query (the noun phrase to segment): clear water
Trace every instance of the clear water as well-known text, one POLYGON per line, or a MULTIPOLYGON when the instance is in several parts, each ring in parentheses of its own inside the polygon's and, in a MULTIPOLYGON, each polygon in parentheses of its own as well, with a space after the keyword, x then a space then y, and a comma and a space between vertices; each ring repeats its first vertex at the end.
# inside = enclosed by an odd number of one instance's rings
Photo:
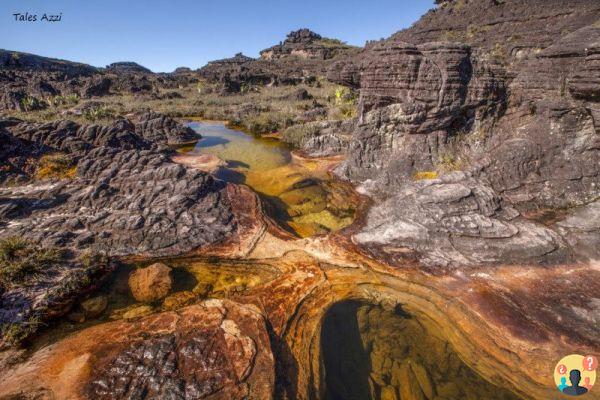
POLYGON ((350 224, 354 217, 354 204, 349 200, 352 196, 349 186, 332 180, 327 171, 328 164, 315 160, 294 160, 289 147, 277 139, 257 137, 228 128, 219 123, 192 122, 188 125, 201 135, 202 139, 197 144, 191 153, 212 154, 226 162, 225 166, 218 169, 214 175, 218 178, 232 183, 245 184, 259 194, 271 217, 285 229, 299 236, 304 237, 336 231, 350 224))
POLYGON ((193 122, 188 125, 201 135, 202 139, 196 144, 195 152, 212 154, 227 162, 227 166, 218 170, 215 176, 226 181, 236 183, 245 183, 244 172, 241 177, 239 171, 251 170, 256 171, 267 171, 288 164, 291 159, 290 149, 278 140, 256 137, 228 128, 220 123, 193 122))

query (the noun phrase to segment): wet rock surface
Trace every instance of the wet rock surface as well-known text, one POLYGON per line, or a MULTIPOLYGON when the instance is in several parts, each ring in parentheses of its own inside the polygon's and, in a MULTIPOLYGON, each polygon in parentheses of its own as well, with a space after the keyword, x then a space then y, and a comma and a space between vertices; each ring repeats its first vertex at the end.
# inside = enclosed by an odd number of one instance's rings
POLYGON ((274 381, 273 360, 264 318, 255 308, 242 306, 231 301, 211 300, 174 312, 165 312, 131 322, 117 322, 93 327, 46 348, 28 361, 29 366, 17 371, 12 377, 5 376, 4 383, 19 376, 12 384, 4 384, 0 390, 2 396, 16 395, 24 390, 30 393, 33 388, 60 398, 131 399, 170 398, 181 399, 216 398, 222 399, 271 398, 274 381))
MULTIPOLYGON (((166 144, 186 144, 190 132, 167 118, 150 112, 120 120, 105 128, 64 122, 37 124, 10 119, 0 120, 1 159, 10 161, 0 172, 18 185, 0 189, 0 235, 23 235, 44 246, 105 252, 112 256, 169 257, 190 252, 200 258, 186 267, 198 280, 193 288, 176 289, 159 304, 128 304, 113 315, 121 321, 100 324, 68 335, 46 337, 26 354, 11 350, 0 354, 0 397, 97 398, 324 398, 331 392, 387 399, 522 398, 549 399, 558 393, 550 375, 559 354, 600 352, 598 255, 600 231, 598 207, 598 132, 597 53, 599 6, 595 1, 448 1, 393 38, 333 56, 309 48, 321 38, 310 32, 297 32, 256 61, 240 55, 211 64, 197 73, 206 80, 221 82, 223 94, 241 91, 248 85, 309 83, 327 71, 330 80, 361 90, 358 116, 349 129, 331 120, 299 134, 298 142, 309 155, 332 155, 350 148, 347 161, 336 171, 373 198, 364 220, 340 232, 298 240, 269 218, 257 194, 246 187, 223 184, 205 173, 172 163, 166 144), (77 172, 72 179, 39 183, 30 180, 36 169, 27 163, 55 150, 72 156, 77 172), (328 313, 348 300, 360 302, 351 331, 343 317, 340 330, 327 339, 328 313), (211 295, 236 300, 209 300, 187 306, 211 295)), ((192 79, 189 70, 165 78, 125 64, 120 72, 95 71, 54 60, 1 54, 5 68, 0 69, 1 109, 44 107, 37 99, 77 92, 86 97, 125 92, 155 96, 158 85, 177 85, 177 79, 192 79)), ((24 326, 66 313, 77 297, 84 297, 70 319, 79 324, 103 311, 104 300, 84 299, 111 267, 72 258, 66 265, 55 265, 30 285, 2 291, 2 326, 24 326)), ((284 172, 287 180, 277 178, 286 212, 328 212, 320 182, 284 172), (305 198, 300 189, 322 196, 305 198)), ((333 202, 344 218, 353 193, 340 191, 333 202)))
MULTIPOLYGON (((3 169, 0 173, 4 185, 0 188, 0 240, 13 241, 20 237, 43 249, 66 252, 68 257, 38 271, 30 271, 29 264, 15 264, 11 257, 2 266, 2 272, 11 271, 13 264, 24 270, 30 280, 21 285, 3 290, 0 299, 0 322, 3 341, 18 343, 35 333, 49 321, 67 313, 80 297, 98 287, 115 268, 114 259, 99 261, 95 255, 116 256, 150 254, 174 255, 221 241, 234 232, 236 223, 230 208, 225 184, 205 173, 173 163, 168 143, 186 142, 198 135, 167 117, 153 113, 143 113, 113 123, 109 126, 79 124, 65 120, 42 124, 10 119, 0 120, 0 131, 8 146, 2 148, 3 169), (62 178, 39 178, 45 156, 59 154, 69 172, 62 178)), ((106 304, 85 304, 74 320, 92 319, 101 314, 106 304)), ((155 301, 155 294, 141 296, 155 301)))
MULTIPOLYGON (((1 240, 0 275, 0 349, 19 345, 36 334, 45 326, 68 312, 79 298, 99 288, 116 268, 116 264, 106 258, 90 255, 84 257, 55 248, 35 246, 19 237, 1 240)), ((87 312, 90 316, 101 312, 102 305, 88 303, 87 312)))
POLYGON ((350 301, 335 304, 326 315, 322 332, 327 398, 360 399, 450 399, 518 399, 516 395, 495 386, 483 380, 464 364, 445 340, 432 334, 412 317, 401 311, 350 301), (342 348, 346 351, 335 351, 342 348))

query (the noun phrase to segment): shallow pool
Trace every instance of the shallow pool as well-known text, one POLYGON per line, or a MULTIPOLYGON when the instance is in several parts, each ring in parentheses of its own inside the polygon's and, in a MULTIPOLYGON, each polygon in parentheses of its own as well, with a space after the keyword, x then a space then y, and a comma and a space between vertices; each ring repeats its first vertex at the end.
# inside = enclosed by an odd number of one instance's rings
POLYGON ((220 123, 193 122, 188 125, 202 136, 202 138, 191 152, 215 155, 225 162, 225 166, 221 167, 213 174, 220 179, 237 184, 245 184, 259 194, 270 216, 285 229, 302 237, 333 232, 351 224, 355 211, 355 204, 351 201, 352 189, 347 185, 332 179, 328 171, 329 163, 316 160, 294 159, 288 146, 276 139, 258 137, 228 128, 220 123))

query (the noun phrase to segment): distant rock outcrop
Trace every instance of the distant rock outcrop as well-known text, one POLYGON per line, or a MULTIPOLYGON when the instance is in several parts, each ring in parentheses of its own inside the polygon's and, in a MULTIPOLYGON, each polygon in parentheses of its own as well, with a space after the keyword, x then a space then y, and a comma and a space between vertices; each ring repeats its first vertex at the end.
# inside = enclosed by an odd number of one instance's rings
POLYGON ((343 53, 351 47, 338 40, 334 39, 324 38, 308 29, 305 28, 289 33, 285 41, 279 44, 261 51, 260 53, 262 60, 275 60, 291 56, 306 59, 310 59, 327 60, 343 53))
POLYGON ((117 73, 152 73, 152 71, 134 62, 116 62, 110 64, 106 66, 106 70, 110 72, 117 73))
POLYGON ((318 76, 324 76, 329 66, 338 59, 345 58, 357 53, 359 49, 345 44, 337 40, 324 38, 308 29, 302 29, 289 34, 286 40, 282 43, 262 51, 260 59, 253 59, 240 53, 230 58, 210 62, 198 71, 201 77, 211 82, 216 82, 220 84, 223 93, 239 92, 244 85, 264 85, 279 84, 283 85, 314 82, 318 76))
POLYGON ((157 74, 133 62, 121 62, 111 64, 104 69, 94 67, 84 64, 42 57, 25 53, 0 50, 0 110, 17 110, 25 112, 44 109, 55 104, 63 104, 69 99, 77 102, 81 98, 85 99, 115 94, 153 95, 159 97, 159 88, 174 88, 183 83, 195 82, 198 78, 189 73, 167 74, 157 74))
POLYGON ((86 75, 94 74, 98 72, 98 68, 86 64, 40 56, 27 53, 5 50, 0 48, 0 70, 13 69, 17 69, 29 71, 60 72, 71 76, 86 75))

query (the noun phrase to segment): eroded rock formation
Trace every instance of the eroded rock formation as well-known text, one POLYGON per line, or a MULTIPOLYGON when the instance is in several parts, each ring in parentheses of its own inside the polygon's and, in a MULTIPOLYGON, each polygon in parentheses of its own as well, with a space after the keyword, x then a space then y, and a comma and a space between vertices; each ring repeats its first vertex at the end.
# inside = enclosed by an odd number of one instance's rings
POLYGON ((205 173, 172 163, 169 158, 169 150, 159 146, 170 141, 185 142, 197 137, 194 132, 177 124, 173 120, 151 113, 138 116, 137 124, 122 119, 109 127, 97 126, 80 126, 67 120, 42 125, 10 121, 5 134, 18 138, 31 147, 47 147, 49 151, 59 151, 73 157, 77 164, 76 179, 43 185, 21 186, 1 189, 3 228, 2 236, 24 235, 46 245, 74 246, 80 249, 92 247, 112 255, 137 254, 151 252, 173 255, 188 251, 196 247, 221 240, 235 227, 224 190, 225 184, 205 173))
MULTIPOLYGON (((360 89, 359 116, 349 138, 342 123, 328 122, 299 136, 299 144, 314 155, 338 154, 351 144, 347 160, 336 172, 358 184, 361 192, 369 195, 355 224, 334 234, 298 239, 282 229, 266 215, 258 195, 244 186, 226 185, 206 173, 173 163, 165 143, 187 143, 187 130, 164 117, 149 112, 105 127, 84 127, 71 123, 33 124, 15 120, 0 121, 0 138, 8 143, 0 155, 11 162, 10 174, 31 178, 26 162, 59 149, 78 163, 74 179, 44 187, 21 186, 0 189, 2 235, 23 235, 45 245, 92 250, 149 261, 158 256, 187 256, 160 260, 195 277, 194 288, 171 288, 175 293, 150 299, 158 304, 135 304, 113 315, 123 320, 91 326, 66 337, 50 332, 30 353, 6 352, 0 356, 0 397, 83 398, 258 398, 307 399, 348 396, 394 399, 518 398, 549 399, 558 394, 550 372, 561 355, 600 353, 598 258, 600 231, 598 144, 597 42, 600 5, 590 0, 541 2, 447 0, 409 29, 336 60, 297 59, 292 50, 321 39, 309 32, 300 33, 275 49, 269 60, 248 60, 241 55, 212 65, 199 72, 235 91, 247 82, 278 83, 301 81, 327 67, 332 80, 360 89), (228 299, 198 301, 206 296, 228 299)), ((2 303, 15 316, 60 280, 83 282, 90 270, 73 261, 67 279, 53 270, 34 289, 2 292, 2 303)), ((152 91, 154 75, 133 80, 129 91, 152 91)), ((66 310, 75 301, 69 291, 52 310, 66 310)), ((89 92, 103 92, 106 83, 100 80, 89 92)), ((300 197, 294 207, 314 206, 300 197)), ((334 200, 344 206, 354 194, 334 200)), ((297 187, 318 184, 300 180, 297 187)), ((39 81, 39 90, 54 91, 39 81)))
MULTIPOLYGON (((336 171, 342 176, 362 185, 363 191, 387 202, 373 209, 363 232, 354 237, 358 243, 394 248, 405 247, 429 262, 435 258, 442 264, 497 262, 512 253, 516 261, 558 262, 580 257, 598 257, 578 248, 577 241, 558 238, 556 220, 549 222, 550 231, 535 214, 542 210, 553 210, 584 206, 597 200, 600 193, 598 106, 594 85, 597 73, 596 54, 600 33, 596 20, 600 17, 600 9, 594 1, 560 2, 524 2, 516 1, 451 1, 430 12, 412 27, 382 41, 369 44, 360 55, 337 63, 330 68, 329 77, 343 84, 360 88, 359 116, 347 161, 336 171), (439 198, 425 194, 413 180, 434 178, 454 170, 469 171, 469 178, 458 183, 456 175, 448 180, 467 188, 474 181, 497 206, 492 207, 504 222, 483 219, 480 211, 460 206, 461 200, 452 198, 440 206, 439 198), (447 257, 438 257, 430 246, 440 234, 452 245, 442 251, 447 257), (510 250, 519 237, 528 237, 533 231, 538 239, 521 241, 522 256, 510 250), (410 227, 416 235, 403 240, 400 226, 410 227), (419 216, 406 226, 405 206, 419 216), (507 223, 514 226, 501 235, 496 228, 507 223), (530 253, 526 242, 538 249, 530 253), (466 259, 457 253, 470 254, 466 259), (424 194, 411 197, 416 192, 424 194)), ((589 232, 589 224, 578 229, 589 232)), ((598 216, 592 212, 592 220, 597 222, 598 216)), ((455 192, 444 182, 448 191, 455 192)))
POLYGON ((16 396, 25 392, 62 398, 127 399, 133 398, 222 399, 271 399, 274 385, 274 364, 264 318, 256 308, 220 300, 210 300, 173 312, 160 313, 134 322, 120 321, 95 327, 46 348, 13 372, 3 376, 0 397, 16 396))

